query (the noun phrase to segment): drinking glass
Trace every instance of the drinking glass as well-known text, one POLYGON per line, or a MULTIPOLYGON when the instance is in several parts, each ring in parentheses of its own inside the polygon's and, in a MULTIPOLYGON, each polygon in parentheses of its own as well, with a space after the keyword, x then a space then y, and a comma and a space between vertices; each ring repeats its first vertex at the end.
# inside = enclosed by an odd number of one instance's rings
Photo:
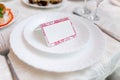
POLYGON ((84 0, 84 4, 83 8, 77 8, 72 12, 76 14, 76 13, 82 16, 87 15, 91 13, 91 12, 90 8, 89 10, 87 6, 88 0, 84 0))
POLYGON ((91 13, 90 9, 87 8, 87 1, 89 0, 84 0, 84 6, 81 13, 86 14, 90 14, 91 13))
POLYGON ((97 15, 99 6, 100 4, 103 0, 96 0, 97 4, 96 2, 96 7, 93 13, 89 18, 91 20, 96 21, 100 20, 100 17, 97 15))

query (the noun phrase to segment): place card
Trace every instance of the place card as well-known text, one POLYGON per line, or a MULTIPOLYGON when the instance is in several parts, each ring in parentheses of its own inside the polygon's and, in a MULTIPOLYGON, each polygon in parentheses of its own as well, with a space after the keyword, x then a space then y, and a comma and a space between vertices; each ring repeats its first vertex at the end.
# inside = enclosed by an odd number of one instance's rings
POLYGON ((56 20, 48 22, 41 24, 40 25, 41 30, 48 45, 49 46, 54 46, 67 41, 71 39, 76 37, 76 32, 72 24, 72 23, 68 17, 64 17, 66 18, 63 18, 56 20))

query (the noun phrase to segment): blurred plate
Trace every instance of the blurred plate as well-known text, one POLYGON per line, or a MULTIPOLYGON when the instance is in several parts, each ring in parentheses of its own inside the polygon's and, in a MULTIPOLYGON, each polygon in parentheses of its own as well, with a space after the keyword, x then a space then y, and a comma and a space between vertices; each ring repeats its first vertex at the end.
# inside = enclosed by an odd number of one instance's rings
MULTIPOLYGON (((18 14, 19 14, 18 10, 10 8, 7 9, 10 9, 13 15, 13 19, 7 24, 5 25, 0 27, 0 29, 3 28, 7 27, 11 24, 18 18, 18 14)), ((5 14, 4 17, 6 21, 8 17, 6 16, 9 14, 5 14)))
MULTIPOLYGON (((94 64, 100 60, 102 56, 105 51, 105 39, 101 31, 92 23, 91 23, 87 20, 80 17, 78 17, 74 15, 72 15, 74 18, 81 22, 83 21, 84 26, 89 27, 90 35, 91 35, 90 39, 88 43, 85 48, 81 51, 73 54, 59 55, 48 55, 44 54, 28 45, 24 39, 23 36, 23 31, 26 24, 27 23, 32 19, 30 18, 38 17, 36 16, 40 15, 44 13, 39 13, 41 14, 36 15, 24 20, 17 25, 16 26, 12 32, 10 38, 10 42, 11 48, 16 56, 21 60, 26 63, 34 67, 35 68, 44 70, 48 71, 57 72, 69 72, 83 69, 93 65, 94 64)), ((67 14, 68 16, 72 14, 67 14)), ((63 14, 65 13, 60 13, 63 14)), ((56 14, 58 14, 57 12, 56 14)))
POLYGON ((22 0, 23 3, 29 6, 37 8, 51 8, 60 7, 64 2, 64 0, 60 3, 56 4, 49 4, 46 6, 40 6, 36 4, 30 4, 28 0, 22 0))
POLYGON ((84 21, 79 21, 74 17, 69 15, 69 17, 67 14, 55 13, 51 12, 53 13, 48 12, 50 13, 44 13, 37 16, 31 17, 31 20, 28 21, 28 24, 27 22, 23 32, 23 36, 26 42, 34 48, 45 53, 58 54, 62 54, 78 52, 82 50, 88 42, 90 38, 89 31, 89 30, 82 22, 84 21), (66 18, 64 17, 68 17, 72 23, 76 31, 77 36, 76 37, 76 38, 70 40, 60 44, 52 47, 48 47, 41 32, 41 30, 37 31, 34 30, 40 25, 40 24, 55 20, 61 19, 62 18, 66 18))

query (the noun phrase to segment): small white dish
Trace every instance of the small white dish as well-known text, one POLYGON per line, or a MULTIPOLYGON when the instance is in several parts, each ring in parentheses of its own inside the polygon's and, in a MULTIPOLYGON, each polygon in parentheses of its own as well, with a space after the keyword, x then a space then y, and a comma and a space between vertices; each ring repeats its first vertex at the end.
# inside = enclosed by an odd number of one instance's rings
MULTIPOLYGON (((13 19, 6 25, 0 27, 0 29, 7 27, 17 20, 19 14, 18 10, 11 8, 7 8, 10 9, 13 15, 13 19)), ((6 16, 9 14, 5 14, 5 20, 6 19, 8 18, 6 16)))
POLYGON ((44 53, 45 55, 45 53, 52 54, 65 54, 77 52, 81 51, 87 44, 90 38, 89 31, 89 30, 82 22, 84 21, 79 21, 74 17, 73 16, 59 13, 50 12, 48 13, 40 13, 40 15, 33 17, 30 18, 32 19, 27 22, 23 31, 23 36, 25 40, 29 45, 38 50, 44 53), (35 31, 35 30, 40 24, 53 20, 61 19, 62 18, 66 18, 64 17, 68 17, 72 23, 76 31, 76 38, 70 40, 60 44, 52 47, 48 47, 47 44, 44 39, 43 34, 42 36, 40 31, 35 31))
POLYGON ((40 6, 36 4, 30 4, 28 0, 22 0, 23 3, 29 6, 37 8, 51 8, 60 7, 64 2, 64 0, 60 3, 56 4, 49 4, 46 6, 40 6))
MULTIPOLYGON (((84 25, 88 26, 90 30, 90 34, 91 36, 88 45, 81 51, 77 53, 66 55, 45 55, 31 47, 32 46, 27 45, 25 41, 24 40, 23 35, 23 31, 26 24, 32 17, 39 16, 37 15, 36 15, 24 20, 17 25, 16 26, 12 32, 10 38, 10 42, 11 48, 16 56, 21 60, 26 63, 35 68, 44 70, 48 71, 57 72, 69 72, 83 69, 93 65, 94 64, 100 60, 105 50, 105 40, 104 36, 103 36, 101 31, 92 23, 91 23, 87 20, 80 17, 78 17, 74 15, 72 16, 74 17, 79 21, 83 21, 84 25), (87 23, 84 23, 85 22, 87 23)), ((39 15, 41 15, 40 13, 39 15)))

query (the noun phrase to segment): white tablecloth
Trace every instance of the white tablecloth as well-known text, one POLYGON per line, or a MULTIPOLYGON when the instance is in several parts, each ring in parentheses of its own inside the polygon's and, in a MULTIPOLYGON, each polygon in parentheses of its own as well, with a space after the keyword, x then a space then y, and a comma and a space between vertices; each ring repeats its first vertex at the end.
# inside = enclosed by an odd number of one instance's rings
MULTIPOLYGON (((118 42, 106 35, 103 36, 105 36, 107 41, 106 42, 106 54, 105 52, 101 59, 97 64, 93 65, 92 66, 82 70, 74 72, 66 73, 52 73, 40 70, 38 70, 26 64, 17 58, 12 51, 11 51, 9 55, 16 72, 20 80, 103 80, 114 71, 118 68, 119 64, 120 54, 120 43, 118 42)), ((19 11, 19 17, 13 24, 6 28, 0 31, 9 35, 9 34, 12 30, 14 27, 18 27, 16 25, 21 21, 32 15, 37 14, 40 12, 57 11, 63 11, 67 13, 72 13, 73 9, 74 9, 79 6, 82 6, 83 4, 84 3, 80 0, 73 1, 75 0, 67 1, 62 6, 58 8, 48 9, 38 9, 31 7, 29 7, 23 3, 22 2, 21 0, 12 0, 4 3, 6 4, 6 5, 12 8, 18 9, 19 11)), ((109 1, 105 0, 104 1, 103 3, 102 3, 100 8, 105 11, 107 12, 103 14, 107 14, 111 17, 104 18, 104 16, 102 21, 96 22, 101 25, 106 29, 107 29, 115 33, 116 34, 120 35, 120 29, 119 25, 120 17, 120 7, 114 6, 109 3, 109 1)), ((1 55, 0 58, 0 80, 12 80, 11 75, 9 71, 8 67, 6 64, 5 60, 1 55)), ((8 38, 9 37, 5 38, 8 39, 8 38)))

